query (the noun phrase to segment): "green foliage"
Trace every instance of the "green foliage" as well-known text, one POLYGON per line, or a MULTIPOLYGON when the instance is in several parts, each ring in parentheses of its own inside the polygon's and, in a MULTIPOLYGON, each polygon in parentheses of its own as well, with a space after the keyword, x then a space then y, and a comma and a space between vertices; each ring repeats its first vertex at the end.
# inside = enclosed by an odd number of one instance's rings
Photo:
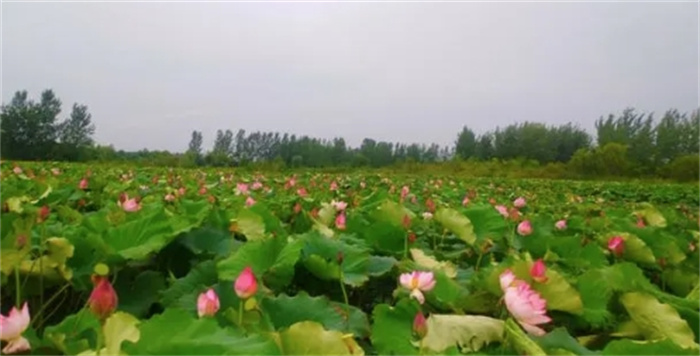
MULTIPOLYGON (((34 162, 2 162, 0 253, 2 276, 0 283, 3 309, 27 300, 31 313, 31 325, 24 333, 35 353, 62 354, 276 354, 553 354, 643 353, 636 340, 645 340, 651 353, 665 345, 670 350, 697 350, 700 320, 698 309, 698 212, 691 207, 700 204, 697 186, 638 183, 489 179, 466 179, 455 174, 346 171, 250 172, 246 170, 155 168, 34 162), (526 333, 504 303, 498 276, 508 267, 545 300, 550 322, 539 325, 547 333, 539 338, 526 333), (93 286, 90 276, 95 273, 107 276, 120 300, 111 319, 102 325, 86 307, 93 286), (250 267, 258 284, 251 298, 238 297, 234 283, 246 267, 250 267), (401 273, 432 271, 435 285, 431 288, 401 282, 401 273), (220 302, 200 318, 200 296, 211 288, 220 302), (492 205, 512 207, 515 198, 523 196, 528 203, 506 219, 492 205), (123 193, 139 198, 140 209, 128 212, 118 203, 123 193), (611 236, 623 236, 625 251, 614 256, 606 245, 611 236), (535 259, 545 262, 547 280, 535 280, 530 273, 535 259), (424 339, 412 329, 419 312, 427 318, 424 339), (334 224, 339 209, 330 202, 345 202, 346 227, 334 224), (516 233, 516 225, 526 218, 534 231, 525 237, 516 233), (437 205, 432 219, 421 218, 429 198, 437 205), (249 193, 235 194, 238 183, 250 184, 249 193), (416 287, 423 288, 424 303, 418 302, 416 287), (90 181, 87 190, 77 186, 83 177, 90 181), (568 222, 565 229, 554 228, 560 218, 568 222), (409 196, 400 197, 402 186, 410 187, 409 196), (305 187, 309 196, 301 197, 297 189, 305 187), (257 203, 247 208, 247 195, 257 203)), ((533 167, 532 161, 494 162, 494 167, 533 167)), ((369 140, 365 142, 366 155, 372 147, 386 153, 388 148, 369 140)), ((473 163, 456 161, 453 168, 473 163)))

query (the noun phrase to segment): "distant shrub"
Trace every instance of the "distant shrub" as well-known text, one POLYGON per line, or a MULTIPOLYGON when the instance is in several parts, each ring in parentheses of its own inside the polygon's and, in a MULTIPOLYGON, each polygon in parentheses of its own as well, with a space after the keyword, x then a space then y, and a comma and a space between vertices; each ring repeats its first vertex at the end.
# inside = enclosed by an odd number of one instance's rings
POLYGON ((684 182, 696 181, 700 180, 700 154, 693 154, 691 155, 686 155, 678 157, 662 168, 661 169, 661 175, 666 178, 684 182))

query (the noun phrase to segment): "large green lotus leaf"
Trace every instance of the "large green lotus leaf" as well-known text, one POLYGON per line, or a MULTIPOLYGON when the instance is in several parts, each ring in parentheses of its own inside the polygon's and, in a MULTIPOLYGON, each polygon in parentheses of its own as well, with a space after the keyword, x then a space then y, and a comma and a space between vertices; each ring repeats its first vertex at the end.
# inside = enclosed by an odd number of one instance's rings
POLYGON ((230 328, 221 328, 214 318, 205 318, 197 319, 192 313, 179 309, 166 309, 164 313, 142 322, 139 327, 140 335, 139 341, 134 344, 125 341, 122 346, 123 350, 130 355, 251 355, 255 354, 264 355, 279 355, 280 351, 274 341, 258 334, 248 336, 244 336, 230 328))
POLYGON ((546 269, 547 282, 543 283, 534 282, 528 273, 534 262, 526 261, 518 261, 512 267, 513 272, 520 278, 529 283, 535 291, 539 292, 542 297, 547 301, 547 310, 557 310, 566 312, 580 316, 583 312, 583 303, 579 292, 556 270, 550 267, 546 269))
POLYGON ((566 328, 559 327, 540 337, 534 336, 530 337, 537 342, 537 343, 551 355, 553 350, 566 350, 572 355, 598 355, 599 353, 588 349, 582 345, 573 337, 569 333, 566 328))
POLYGON ((158 251, 172 240, 176 236, 166 215, 161 209, 149 215, 140 215, 138 219, 124 223, 107 230, 107 234, 103 237, 108 246, 117 254, 126 259, 142 259, 146 257, 150 254, 158 251))
POLYGON ((623 356, 630 355, 659 355, 663 356, 668 355, 698 355, 699 351, 696 349, 684 349, 669 339, 667 339, 656 341, 641 341, 625 339, 612 341, 606 345, 602 352, 602 355, 619 355, 623 356))
POLYGON ((344 303, 331 302, 327 297, 312 297, 303 291, 295 296, 280 295, 274 298, 264 298, 261 302, 261 306, 270 318, 276 329, 280 329, 288 327, 295 323, 306 320, 309 320, 321 323, 326 329, 341 331, 345 333, 352 333, 358 337, 365 337, 369 335, 369 323, 365 314, 359 309, 353 306, 349 308, 350 314, 348 318, 347 307, 344 303))
MULTIPOLYGON (((653 252, 645 242, 637 236, 629 233, 621 232, 617 232, 609 235, 612 236, 620 236, 623 238, 625 247, 622 257, 626 260, 648 265, 656 265, 656 259, 653 252)), ((602 243, 607 247, 607 240, 603 240, 602 243)))
POLYGON ((446 315, 432 314, 426 319, 427 333, 422 342, 423 347, 434 352, 441 353, 457 344, 462 352, 471 352, 480 350, 485 345, 494 342, 502 342, 504 335, 504 322, 501 320, 483 316, 465 315, 446 315))
POLYGON ((474 232, 478 239, 482 241, 488 239, 495 240, 493 241, 501 240, 508 228, 505 220, 496 210, 493 206, 489 205, 470 204, 468 208, 464 210, 464 214, 469 218, 473 225, 474 232))
POLYGON ((686 295, 691 292, 694 286, 697 286, 700 279, 696 266, 696 271, 689 271, 676 267, 668 267, 662 271, 662 275, 666 286, 672 290, 677 295, 686 295))
POLYGON ((145 317, 151 306, 159 300, 159 293, 165 289, 165 277, 160 273, 153 270, 147 270, 135 276, 127 276, 120 274, 114 287, 119 297, 118 309, 138 317, 145 317))
POLYGON ((685 299, 697 302, 700 302, 700 283, 696 283, 693 289, 686 295, 685 299))
POLYGON ((83 219, 83 215, 79 211, 75 210, 68 206, 64 205, 58 205, 55 209, 61 222, 68 224, 80 224, 83 219))
POLYGON ((252 268, 254 273, 258 276, 262 276, 266 285, 272 288, 282 288, 290 283, 294 275, 294 267, 299 257, 303 242, 299 240, 294 240, 288 243, 287 238, 281 237, 268 238, 270 239, 254 241, 250 241, 243 245, 227 259, 220 261, 217 265, 218 274, 220 279, 225 280, 235 280, 244 269, 248 266, 252 268))
POLYGON ((194 254, 200 254, 204 252, 213 254, 219 257, 225 257, 229 255, 234 246, 234 244, 237 240, 232 239, 230 231, 209 227, 202 227, 200 228, 194 229, 178 238, 178 242, 189 248, 194 254))
POLYGON ((19 271, 23 274, 27 274, 36 276, 41 275, 50 280, 72 280, 72 271, 66 264, 67 260, 73 256, 74 251, 74 247, 67 239, 60 237, 52 237, 45 240, 46 248, 45 254, 38 259, 34 260, 22 260, 19 271))
MULTIPOLYGON (((104 342, 105 347, 100 352, 101 355, 125 355, 121 350, 121 346, 124 341, 129 341, 134 343, 138 341, 140 336, 139 330, 137 327, 139 320, 130 314, 121 312, 117 312, 113 314, 106 320, 103 328, 104 342)), ((84 352, 79 355, 98 355, 93 349, 88 352, 84 352)))
POLYGON ((594 327, 601 327, 609 323, 613 320, 613 315, 608 309, 608 305, 613 294, 614 288, 610 285, 610 281, 605 278, 605 274, 600 269, 591 269, 578 277, 577 286, 580 293, 583 304, 583 318, 594 327))
POLYGON ((507 343, 513 347, 520 355, 541 356, 547 356, 547 353, 531 338, 524 332, 520 325, 515 322, 512 318, 508 318, 506 321, 504 326, 507 343))
MULTIPOLYGON (((554 222, 546 218, 535 217, 531 220, 532 230, 532 234, 525 236, 520 236, 517 232, 517 226, 513 228, 516 232, 515 242, 521 243, 523 249, 529 252, 532 256, 539 257, 543 257, 550 248, 550 244, 556 241, 553 235, 552 228, 554 222)), ((517 245, 512 247, 517 249, 517 245)))
POLYGON ((652 205, 648 203, 642 203, 639 210, 635 211, 635 214, 638 214, 642 216, 646 222, 648 226, 663 228, 667 226, 667 223, 665 218, 658 209, 657 209, 652 205))
POLYGON ((240 209, 237 216, 234 220, 238 225, 238 232, 246 236, 247 241, 252 241, 261 240, 266 238, 264 221, 262 217, 253 211, 246 209, 240 209))
POLYGON ((380 256, 370 256, 369 259, 368 274, 373 277, 378 277, 390 272, 397 263, 396 259, 392 257, 380 256))
POLYGON ((448 208, 440 208, 435 214, 434 219, 461 239, 470 245, 474 244, 477 238, 471 221, 465 216, 460 213, 456 210, 448 208))
POLYGON ((44 330, 43 339, 52 344, 59 350, 65 354, 71 355, 75 355, 90 349, 94 344, 98 329, 100 328, 100 322, 87 308, 83 308, 76 314, 71 315, 67 317, 57 325, 49 326, 44 330))
MULTIPOLYGON (((4 247, 0 248, 0 269, 3 275, 10 275, 14 271, 17 266, 20 266, 31 251, 31 246, 28 244, 19 250, 12 246, 8 247, 4 247)), ((9 235, 8 241, 14 235, 9 235)))
POLYGON ((318 221, 325 226, 329 226, 330 224, 334 222, 336 215, 336 208, 329 203, 322 203, 322 208, 318 212, 318 221))
POLYGON ((348 220, 348 230, 358 232, 363 239, 370 246, 376 251, 391 254, 398 254, 403 252, 405 248, 405 243, 407 236, 407 231, 403 228, 388 221, 380 220, 373 220, 368 222, 361 218, 353 216, 348 220))
POLYGON ((170 307, 179 306, 186 310, 196 310, 196 296, 217 282, 217 274, 216 265, 213 260, 208 260, 195 265, 186 276, 176 280, 165 290, 161 292, 161 303, 166 307, 170 307), (194 294, 194 298, 190 297, 194 294))
POLYGON ((412 211, 400 204, 390 200, 386 199, 377 204, 378 206, 375 210, 371 212, 371 216, 375 219, 381 221, 388 222, 395 226, 399 227, 403 226, 404 215, 405 217, 407 215, 410 219, 414 219, 417 216, 412 211))
POLYGON ((452 262, 448 261, 438 261, 435 257, 426 255, 422 250, 413 248, 414 249, 410 249, 411 256, 416 263, 417 264, 425 268, 435 271, 443 271, 447 277, 451 278, 455 278, 457 275, 457 268, 452 262))
POLYGON ((562 265, 583 270, 602 267, 609 265, 608 259, 601 248, 596 244, 590 243, 582 246, 580 236, 556 236, 558 237, 549 239, 549 246, 551 250, 561 257, 557 262, 562 265))
POLYGON ((646 293, 633 292, 624 294, 620 297, 620 301, 627 311, 633 321, 644 335, 647 340, 653 341, 667 338, 684 348, 697 348, 698 344, 695 341, 695 336, 692 330, 686 321, 681 318, 678 312, 670 305, 661 303, 654 297, 646 293))
POLYGON ((326 238, 314 232, 303 235, 301 239, 304 243, 304 247, 302 251, 302 258, 305 267, 317 277, 326 280, 338 280, 340 277, 340 271, 342 268, 343 282, 346 284, 357 287, 362 285, 369 279, 370 267, 370 256, 367 250, 355 247, 338 240, 326 238), (338 254, 342 252, 343 258, 342 265, 338 265, 338 254))
POLYGON ((364 355, 364 351, 355 341, 351 335, 345 335, 340 332, 325 330, 321 324, 313 321, 302 321, 292 325, 287 329, 279 333, 279 341, 282 354, 287 355, 364 355))
POLYGON ((277 215, 271 211, 265 201, 259 201, 255 204, 247 209, 254 212, 263 218, 263 223, 264 221, 266 231, 272 234, 277 237, 288 236, 285 228, 280 220, 277 215))
POLYGON ((372 318, 373 322, 372 326, 371 341, 377 353, 381 355, 418 355, 418 349, 412 345, 413 333, 412 329, 413 321, 416 315, 420 310, 416 302, 406 299, 402 299, 393 307, 386 304, 382 304, 376 305, 373 311, 372 318))
POLYGON ((202 200, 193 201, 189 200, 182 200, 180 203, 180 208, 182 212, 171 219, 173 230, 175 234, 186 232, 201 225, 203 221, 207 218, 211 210, 212 205, 206 200, 202 199, 202 200))

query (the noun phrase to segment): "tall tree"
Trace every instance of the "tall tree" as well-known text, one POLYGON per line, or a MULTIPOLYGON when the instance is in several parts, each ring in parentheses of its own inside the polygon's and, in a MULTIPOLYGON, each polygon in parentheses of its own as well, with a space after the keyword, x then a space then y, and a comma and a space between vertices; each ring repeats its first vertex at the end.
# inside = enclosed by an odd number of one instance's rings
POLYGON ((55 95, 51 89, 42 92, 40 102, 36 103, 28 99, 27 91, 17 91, 9 105, 3 105, 0 116, 1 124, 2 155, 7 158, 14 159, 50 159, 54 151, 59 127, 56 123, 57 117, 61 110, 61 102, 55 95))
POLYGON ((84 105, 80 105, 75 103, 73 107, 69 118, 57 125, 57 132, 59 140, 58 158, 69 160, 82 160, 87 157, 90 148, 92 148, 94 143, 92 136, 95 131, 95 127, 91 120, 91 115, 88 111, 88 107, 84 105))
POLYGON ((476 155, 476 137, 473 131, 466 126, 464 126, 462 130, 458 135, 457 140, 455 143, 455 154, 459 157, 463 159, 468 159, 476 155))
POLYGON ((201 132, 199 131, 194 130, 191 135, 191 139, 188 146, 188 152, 195 155, 196 156, 200 156, 202 152, 203 137, 201 132))

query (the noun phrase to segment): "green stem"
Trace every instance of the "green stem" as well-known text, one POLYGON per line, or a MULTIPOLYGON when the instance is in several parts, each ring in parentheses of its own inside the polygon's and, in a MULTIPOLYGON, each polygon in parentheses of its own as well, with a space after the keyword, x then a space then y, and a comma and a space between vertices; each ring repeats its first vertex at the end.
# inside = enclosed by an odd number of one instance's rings
POLYGON ((103 331, 104 322, 102 321, 100 322, 100 326, 98 329, 98 333, 96 343, 96 355, 99 356, 103 343, 104 332, 103 331))
POLYGON ((484 250, 482 249, 481 248, 479 254, 475 267, 475 272, 478 272, 480 264, 482 260, 484 254, 484 250))
POLYGON ((46 310, 47 306, 51 304, 54 300, 55 299, 61 295, 62 295, 63 291, 71 285, 67 283, 60 289, 49 299, 45 305, 42 305, 38 312, 34 314, 33 322, 36 326, 34 327, 38 329, 38 324, 36 324, 38 315, 43 315, 43 312, 46 310))
POLYGON ((15 267, 14 272, 15 276, 16 298, 16 306, 17 308, 21 308, 21 295, 20 280, 19 269, 19 265, 15 267))
POLYGON ((241 328, 243 328, 243 319, 244 305, 244 301, 242 298, 239 303, 239 308, 238 323, 241 328))
POLYGON ((441 237, 440 244, 441 247, 444 243, 444 240, 446 236, 447 232, 447 229, 443 229, 443 233, 441 237))
POLYGON ((39 279, 40 305, 44 306, 44 281, 43 260, 44 250, 45 246, 44 245, 46 232, 46 228, 43 222, 41 228, 39 255, 39 272, 40 270, 39 279))
POLYGON ((423 355, 424 345, 424 337, 422 337, 419 342, 419 355, 423 355))
POLYGON ((408 239, 409 239, 408 235, 406 235, 404 241, 404 258, 407 259, 408 259, 408 252, 409 248, 408 239))
POLYGON ((348 296, 343 281, 343 273, 341 269, 340 274, 339 282, 340 284, 341 290, 343 294, 344 300, 346 307, 346 315, 345 319, 346 325, 349 323, 350 309, 348 296))

